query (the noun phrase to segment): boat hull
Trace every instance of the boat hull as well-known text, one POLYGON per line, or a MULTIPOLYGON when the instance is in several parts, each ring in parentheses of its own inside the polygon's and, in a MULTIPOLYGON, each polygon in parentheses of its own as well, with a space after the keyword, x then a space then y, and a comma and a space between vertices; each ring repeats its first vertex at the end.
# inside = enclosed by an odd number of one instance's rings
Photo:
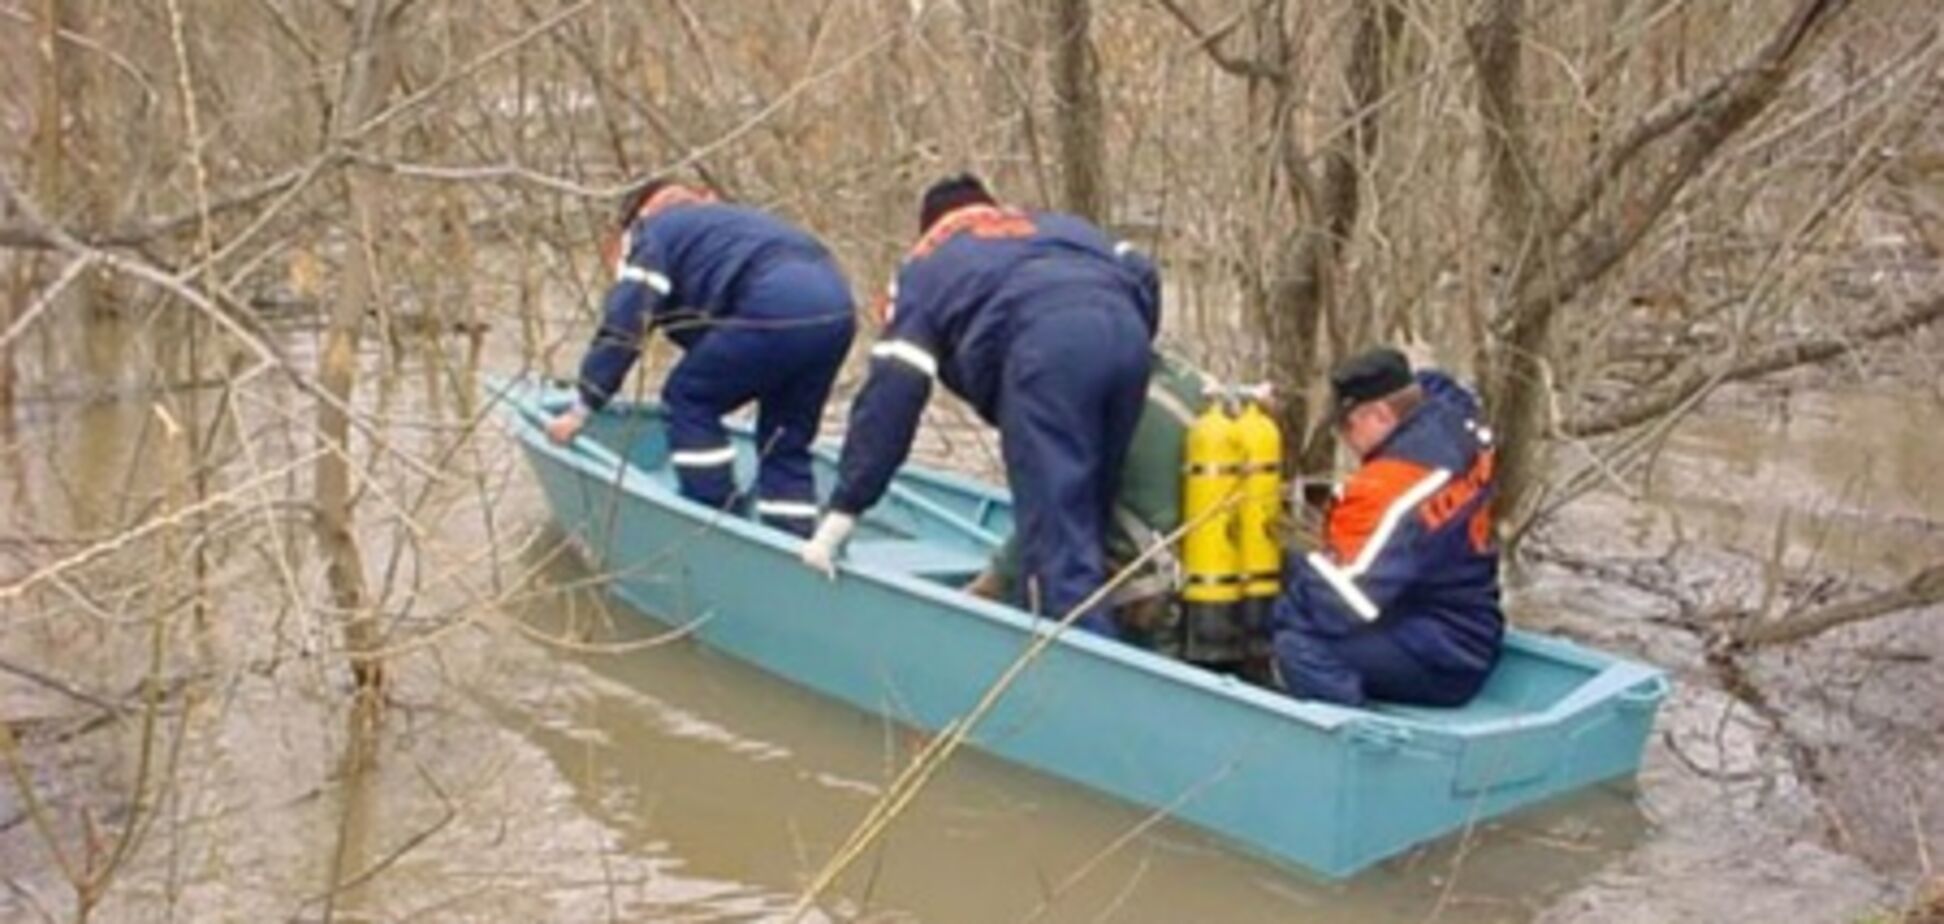
MULTIPOLYGON (((1257 854, 1337 879, 1441 834, 1596 783, 1633 774, 1667 682, 1657 670, 1554 639, 1510 632, 1505 663, 1477 704, 1460 710, 1354 709, 1299 701, 1115 642, 1072 631, 1057 638, 968 737, 977 748, 1214 832, 1257 854)), ((854 542, 834 582, 800 565, 796 538, 680 498, 667 474, 656 411, 642 406, 607 415, 606 432, 563 447, 549 443, 539 425, 565 397, 540 385, 515 383, 501 389, 513 429, 533 467, 554 519, 624 603, 671 625, 689 626, 704 643, 801 685, 912 728, 935 731, 966 715, 1038 634, 1054 631, 1046 620, 954 590, 1010 526, 1010 509, 1003 492, 949 475, 911 470, 854 542)))

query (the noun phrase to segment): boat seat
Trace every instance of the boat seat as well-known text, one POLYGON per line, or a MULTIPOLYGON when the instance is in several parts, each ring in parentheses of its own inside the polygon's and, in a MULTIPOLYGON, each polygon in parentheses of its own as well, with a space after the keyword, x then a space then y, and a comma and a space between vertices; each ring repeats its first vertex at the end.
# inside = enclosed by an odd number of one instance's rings
POLYGON ((899 538, 895 539, 862 539, 851 542, 847 551, 848 561, 861 566, 933 578, 976 575, 987 565, 988 557, 979 553, 931 541, 899 538))

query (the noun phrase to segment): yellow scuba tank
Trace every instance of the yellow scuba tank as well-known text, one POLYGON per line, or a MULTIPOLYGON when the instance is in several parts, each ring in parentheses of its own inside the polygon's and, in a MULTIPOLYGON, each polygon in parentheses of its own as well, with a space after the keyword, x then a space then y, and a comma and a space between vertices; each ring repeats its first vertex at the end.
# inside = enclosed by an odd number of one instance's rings
POLYGON ((1239 568, 1244 578, 1245 624, 1255 629, 1266 624, 1269 606, 1281 587, 1282 552, 1279 534, 1281 508, 1280 489, 1283 445, 1279 427, 1259 403, 1267 388, 1252 389, 1251 399, 1236 420, 1235 430, 1246 457, 1242 491, 1245 496, 1238 509, 1239 568))
POLYGON ((1184 449, 1182 511, 1184 522, 1191 524, 1181 541, 1182 597, 1185 619, 1184 656, 1196 661, 1193 626, 1229 622, 1242 598, 1243 582, 1238 534, 1238 501, 1247 456, 1236 421, 1218 400, 1197 418, 1187 432, 1184 449))

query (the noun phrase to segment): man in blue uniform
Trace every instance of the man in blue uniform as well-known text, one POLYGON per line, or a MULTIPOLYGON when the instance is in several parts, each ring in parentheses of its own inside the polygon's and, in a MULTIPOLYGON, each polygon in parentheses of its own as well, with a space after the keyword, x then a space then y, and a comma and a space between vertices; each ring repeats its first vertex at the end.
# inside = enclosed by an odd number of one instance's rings
POLYGON ((1371 699, 1435 706, 1460 706, 1477 693, 1498 658, 1503 632, 1491 514, 1494 454, 1474 396, 1453 380, 1433 370, 1413 374, 1406 357, 1393 349, 1376 349, 1352 358, 1332 374, 1336 419, 1343 442, 1363 460, 1326 512, 1323 549, 1288 564, 1285 589, 1271 612, 1273 668, 1280 685, 1295 696, 1359 706, 1371 699))
MULTIPOLYGON (((920 238, 893 284, 886 327, 873 349, 870 375, 854 406, 828 513, 802 555, 807 564, 834 575, 833 558, 861 512, 878 501, 897 468, 905 461, 934 378, 941 381, 1000 431, 1002 452, 1013 497, 1022 576, 1018 594, 1021 605, 1050 617, 1062 617, 1105 583, 1104 538, 1124 459, 1143 406, 1159 312, 1159 280, 1151 262, 1080 218, 1000 207, 978 179, 965 174, 936 183, 922 198, 920 238)), ((1110 607, 1101 605, 1080 616, 1079 625, 1103 635, 1119 637, 1110 607)))
POLYGON ((709 507, 727 508, 736 497, 733 468, 736 455, 720 419, 753 399, 758 405, 756 444, 760 456, 754 509, 768 523, 806 537, 817 519, 810 452, 830 390, 855 333, 855 322, 849 286, 826 249, 810 235, 756 209, 723 203, 707 192, 658 179, 629 195, 620 217, 616 277, 606 296, 602 323, 582 363, 576 406, 548 426, 553 440, 566 442, 617 393, 650 330, 659 327, 685 351, 662 389, 674 465, 683 495, 709 507))

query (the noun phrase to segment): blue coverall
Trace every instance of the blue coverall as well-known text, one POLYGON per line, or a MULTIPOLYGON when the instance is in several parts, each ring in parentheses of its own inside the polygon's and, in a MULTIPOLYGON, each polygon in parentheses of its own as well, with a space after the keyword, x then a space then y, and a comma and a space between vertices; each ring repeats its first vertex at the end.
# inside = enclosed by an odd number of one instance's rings
POLYGON ((809 234, 755 209, 728 204, 692 202, 674 205, 634 220, 624 241, 617 277, 606 297, 603 321, 582 364, 579 387, 581 403, 596 411, 610 400, 637 359, 646 332, 659 326, 685 353, 662 387, 674 465, 684 497, 721 509, 735 501, 734 450, 722 425, 721 416, 753 400, 758 407, 756 448, 760 456, 754 509, 766 522, 802 536, 811 532, 817 515, 810 454, 824 406, 856 330, 850 288, 828 251, 809 234))
MULTIPOLYGON (((1160 305, 1159 281, 1152 262, 1079 218, 1055 213, 1030 213, 980 204, 947 214, 924 236, 896 277, 886 331, 872 349, 869 379, 854 404, 830 508, 853 516, 874 504, 907 456, 934 378, 969 403, 986 422, 998 426, 1020 548, 1020 603, 1052 618, 1062 617, 1105 582, 1104 536, 1124 459, 1144 402, 1160 305)), ((1110 637, 1119 637, 1110 606, 1098 605, 1080 617, 1080 626, 1110 637)))
POLYGON ((1287 563, 1285 589, 1270 614, 1274 667, 1283 687, 1296 696, 1356 706, 1372 699, 1436 706, 1458 706, 1477 694, 1499 657, 1503 633, 1497 576, 1498 556, 1491 525, 1494 454, 1474 396, 1440 372, 1420 372, 1416 378, 1426 397, 1364 461, 1329 508, 1325 524, 1326 548, 1287 563))

